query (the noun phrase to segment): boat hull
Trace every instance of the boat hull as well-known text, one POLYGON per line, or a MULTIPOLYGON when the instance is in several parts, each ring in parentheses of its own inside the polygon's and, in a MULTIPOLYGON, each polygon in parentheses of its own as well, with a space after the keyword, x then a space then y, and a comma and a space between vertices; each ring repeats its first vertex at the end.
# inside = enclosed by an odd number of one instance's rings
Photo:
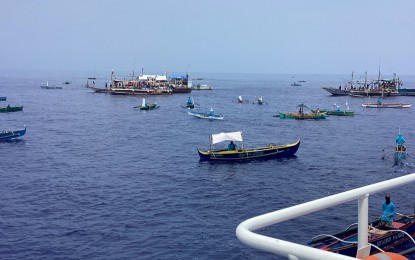
POLYGON ((279 113, 279 118, 282 119, 296 119, 301 120, 310 119, 314 120, 325 119, 326 117, 327 116, 323 113, 284 113, 279 113))
POLYGON ((253 148, 245 148, 237 150, 230 150, 232 151, 224 150, 213 150, 207 151, 198 149, 198 153, 201 161, 245 161, 257 159, 269 159, 288 158, 294 156, 298 149, 300 145, 300 138, 298 141, 292 144, 279 145, 271 144, 267 147, 253 148))
POLYGON ((150 105, 144 106, 140 106, 139 109, 142 110, 151 110, 159 108, 159 105, 155 103, 150 105))
POLYGON ((329 92, 331 95, 336 96, 345 96, 349 95, 350 91, 349 90, 345 90, 331 87, 323 87, 321 88, 329 92))
POLYGON ((21 130, 13 131, 4 131, 0 132, 0 141, 5 141, 10 140, 21 137, 22 136, 26 133, 26 126, 25 129, 21 130))
POLYGON ((23 106, 18 106, 14 107, 9 106, 5 107, 1 107, 0 109, 0 113, 12 112, 21 111, 23 110, 23 106))
MULTIPOLYGON (((354 116, 354 111, 341 111, 331 110, 333 111, 329 110, 320 110, 320 113, 323 113, 327 115, 340 116, 354 116)), ((315 113, 316 113, 316 110, 310 110, 315 113)))
POLYGON ((223 115, 219 115, 215 114, 216 115, 211 115, 208 113, 204 113, 190 112, 189 110, 188 114, 193 116, 197 118, 203 119, 216 120, 223 120, 224 118, 224 116, 223 115))

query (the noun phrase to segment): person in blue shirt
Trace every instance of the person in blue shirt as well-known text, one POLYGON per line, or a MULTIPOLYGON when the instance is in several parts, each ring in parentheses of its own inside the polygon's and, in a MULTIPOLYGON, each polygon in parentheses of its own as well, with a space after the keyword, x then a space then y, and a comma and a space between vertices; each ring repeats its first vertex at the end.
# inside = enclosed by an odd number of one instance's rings
POLYGON ((193 100, 190 96, 187 101, 188 106, 189 105, 193 105, 193 100))
POLYGON ((387 195, 385 197, 385 202, 383 202, 383 207, 382 205, 383 211, 380 222, 379 226, 392 227, 393 227, 392 224, 394 216, 396 212, 396 210, 395 206, 393 202, 391 202, 390 197, 391 196, 387 195))
POLYGON ((228 150, 231 151, 232 150, 236 150, 236 145, 232 142, 234 141, 231 141, 228 146, 228 150))

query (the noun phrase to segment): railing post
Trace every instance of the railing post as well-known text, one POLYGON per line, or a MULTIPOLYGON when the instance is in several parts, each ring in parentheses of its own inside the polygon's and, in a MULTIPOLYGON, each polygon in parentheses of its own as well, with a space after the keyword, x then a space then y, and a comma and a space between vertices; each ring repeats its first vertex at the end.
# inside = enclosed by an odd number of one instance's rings
POLYGON ((358 249, 360 249, 367 246, 368 244, 368 209, 369 201, 368 203, 369 198, 369 194, 365 194, 364 196, 358 198, 358 249))

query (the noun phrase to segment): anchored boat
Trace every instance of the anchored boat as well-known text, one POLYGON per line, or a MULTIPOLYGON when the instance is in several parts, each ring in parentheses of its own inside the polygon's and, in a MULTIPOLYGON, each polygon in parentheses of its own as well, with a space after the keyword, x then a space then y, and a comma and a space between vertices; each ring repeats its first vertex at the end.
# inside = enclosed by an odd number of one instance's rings
POLYGON ((242 131, 237 132, 232 132, 216 134, 212 134, 210 137, 210 145, 208 150, 197 149, 201 161, 243 161, 255 159, 267 159, 286 158, 294 156, 298 149, 300 145, 300 138, 295 143, 278 145, 274 144, 269 144, 268 146, 253 148, 245 148, 243 144, 242 131), (211 149, 211 146, 218 143, 224 142, 225 141, 233 141, 242 142, 240 150, 233 146, 232 148, 216 150, 211 149))
POLYGON ((284 119, 297 119, 301 120, 306 119, 314 119, 312 120, 324 119, 326 118, 326 114, 324 113, 315 113, 313 112, 309 113, 305 113, 304 110, 309 108, 303 103, 297 106, 298 109, 299 107, 299 112, 283 112, 279 113, 279 118, 284 119))

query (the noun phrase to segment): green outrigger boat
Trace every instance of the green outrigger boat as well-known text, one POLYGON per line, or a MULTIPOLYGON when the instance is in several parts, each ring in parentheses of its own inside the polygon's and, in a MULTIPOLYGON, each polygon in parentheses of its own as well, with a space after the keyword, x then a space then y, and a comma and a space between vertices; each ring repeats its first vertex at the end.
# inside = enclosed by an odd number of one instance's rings
POLYGON ((347 107, 347 111, 344 111, 339 108, 341 107, 335 104, 334 105, 335 109, 333 110, 329 110, 325 109, 321 110, 320 109, 310 110, 314 113, 323 113, 329 116, 329 115, 338 116, 354 116, 354 111, 349 110, 349 108, 347 102, 346 103, 347 107))
POLYGON ((301 104, 296 107, 300 109, 299 110, 298 112, 280 112, 279 114, 279 118, 282 119, 299 119, 297 120, 310 119, 315 120, 324 119, 326 118, 326 114, 324 113, 319 113, 315 112, 307 113, 304 112, 304 109, 308 109, 308 107, 304 105, 304 103, 301 104))
POLYGON ((7 107, 0 107, 0 111, 1 113, 10 112, 22 111, 23 110, 23 106, 12 106, 8 105, 7 107))
POLYGON ((354 111, 345 111, 329 110, 311 110, 312 112, 319 113, 317 112, 323 113, 329 116, 329 115, 338 116, 354 116, 354 111))

